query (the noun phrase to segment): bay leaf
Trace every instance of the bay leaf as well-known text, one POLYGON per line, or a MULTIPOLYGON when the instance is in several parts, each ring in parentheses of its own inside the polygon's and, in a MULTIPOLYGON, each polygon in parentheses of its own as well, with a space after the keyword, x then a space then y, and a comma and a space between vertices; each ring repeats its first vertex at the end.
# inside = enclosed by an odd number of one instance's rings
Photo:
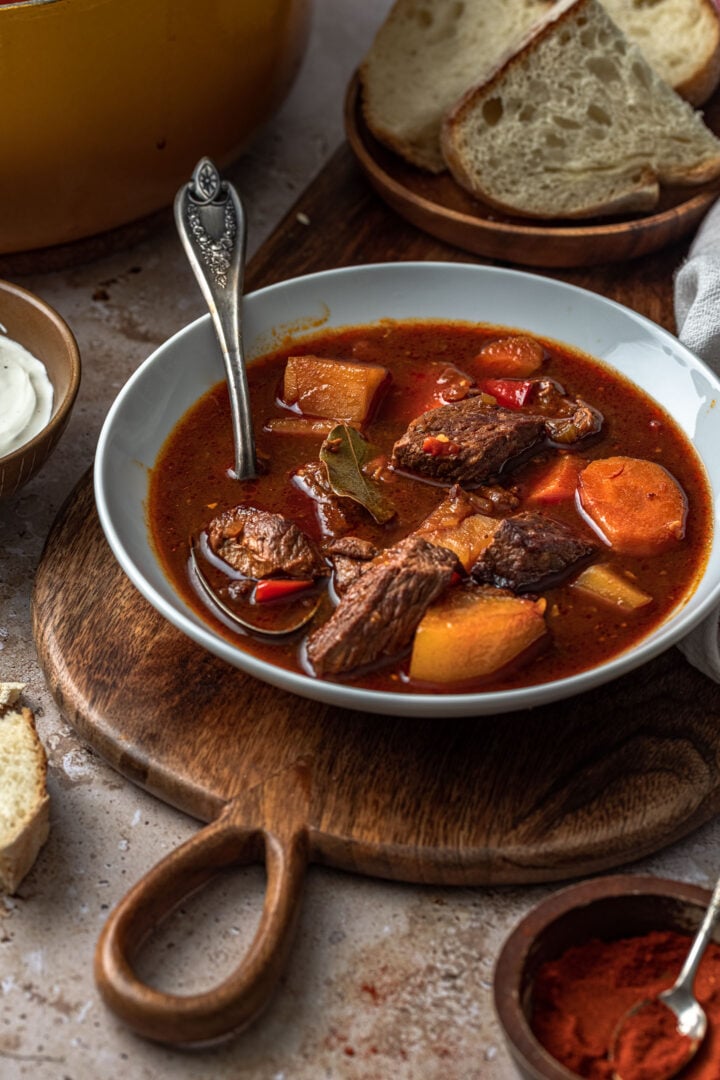
POLYGON ((378 456, 379 450, 370 443, 355 429, 345 424, 339 424, 328 434, 320 449, 320 459, 326 467, 329 483, 334 493, 342 497, 348 497, 364 506, 377 522, 381 524, 391 519, 397 513, 384 492, 380 483, 364 475, 362 468, 378 456))

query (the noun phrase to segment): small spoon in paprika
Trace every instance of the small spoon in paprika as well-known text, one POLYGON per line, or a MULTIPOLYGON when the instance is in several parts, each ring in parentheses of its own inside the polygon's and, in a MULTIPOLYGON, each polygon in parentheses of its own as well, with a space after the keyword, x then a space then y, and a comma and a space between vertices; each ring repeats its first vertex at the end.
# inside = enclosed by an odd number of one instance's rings
POLYGON ((694 984, 699 966, 712 934, 720 909, 720 878, 715 886, 701 925, 692 943, 688 955, 674 984, 653 998, 641 1001, 623 1016, 616 1027, 610 1056, 614 1080, 642 1080, 647 1074, 642 1065, 648 1034, 652 1032, 653 1066, 653 1080, 669 1080, 684 1069, 697 1052, 705 1036, 707 1028, 707 1016, 694 994, 694 984))

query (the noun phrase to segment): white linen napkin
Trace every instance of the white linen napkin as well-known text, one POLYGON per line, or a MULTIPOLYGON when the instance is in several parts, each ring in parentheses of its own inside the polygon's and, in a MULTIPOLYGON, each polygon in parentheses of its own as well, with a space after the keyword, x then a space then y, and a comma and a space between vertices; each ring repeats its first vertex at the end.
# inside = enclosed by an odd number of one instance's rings
MULTIPOLYGON (((690 248, 687 258, 676 273, 674 281, 674 297, 677 334, 681 342, 703 360, 720 376, 720 200, 718 200, 706 216, 690 248)), ((715 610, 677 645, 689 662, 716 682, 720 682, 720 611, 715 610)))

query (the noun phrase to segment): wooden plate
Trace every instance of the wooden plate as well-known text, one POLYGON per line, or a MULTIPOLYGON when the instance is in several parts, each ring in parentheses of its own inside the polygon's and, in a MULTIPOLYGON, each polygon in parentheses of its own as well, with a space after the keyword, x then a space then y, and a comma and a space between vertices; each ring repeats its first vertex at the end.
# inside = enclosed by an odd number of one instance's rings
MULTIPOLYGON (((506 216, 467 194, 448 174, 434 175, 413 167, 376 140, 369 131, 362 114, 359 78, 356 73, 348 86, 345 103, 345 125, 348 141, 356 158, 374 188, 390 207, 412 224, 435 237, 467 251, 493 259, 540 267, 588 266, 640 257, 681 239, 696 227, 719 193, 718 184, 700 189, 665 189, 658 210, 650 215, 587 221, 581 223, 541 222, 506 216)), ((705 107, 705 120, 711 129, 720 134, 720 92, 705 107)))

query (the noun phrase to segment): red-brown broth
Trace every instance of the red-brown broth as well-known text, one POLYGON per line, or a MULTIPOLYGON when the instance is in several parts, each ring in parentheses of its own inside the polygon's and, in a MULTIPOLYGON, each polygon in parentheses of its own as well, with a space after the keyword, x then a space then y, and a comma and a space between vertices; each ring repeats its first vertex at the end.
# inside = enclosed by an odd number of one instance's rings
MULTIPOLYGON (((322 538, 313 501, 289 481, 294 468, 317 458, 323 436, 291 436, 264 431, 268 418, 290 414, 278 399, 285 359, 299 351, 333 358, 378 361, 392 370, 392 383, 364 434, 387 453, 412 419, 433 405, 432 390, 437 372, 431 363, 452 364, 478 379, 484 374, 473 361, 483 344, 509 332, 506 328, 450 323, 399 322, 327 332, 284 347, 253 362, 248 371, 258 453, 270 464, 266 475, 240 485, 230 477, 233 452, 227 389, 222 382, 203 396, 178 423, 162 448, 150 478, 148 520, 152 539, 168 577, 193 610, 238 647, 281 667, 303 672, 302 645, 307 629, 288 638, 271 640, 231 630, 210 612, 193 588, 188 569, 189 537, 198 535, 217 514, 240 503, 283 513, 314 539, 322 538)), ((596 666, 641 640, 685 598, 703 570, 711 532, 711 495, 701 462, 684 433, 662 408, 629 382, 591 358, 568 347, 543 340, 548 355, 541 372, 599 409, 606 418, 601 436, 578 445, 577 452, 584 460, 621 454, 658 461, 678 480, 687 497, 689 508, 685 539, 672 550, 649 558, 611 556, 618 568, 633 575, 637 585, 655 598, 650 606, 628 613, 613 608, 566 584, 545 591, 551 645, 515 667, 478 682, 433 687, 407 679, 407 656, 339 680, 378 690, 453 693, 472 689, 499 690, 552 681, 596 666)), ((382 527, 362 511, 363 525, 352 532, 385 548, 411 532, 444 496, 444 488, 396 472, 388 488, 400 512, 382 527)), ((521 498, 548 457, 544 451, 503 479, 521 498)), ((577 533, 598 539, 571 502, 554 504, 545 512, 570 523, 577 533)), ((311 628, 331 613, 332 603, 328 594, 311 628)))

